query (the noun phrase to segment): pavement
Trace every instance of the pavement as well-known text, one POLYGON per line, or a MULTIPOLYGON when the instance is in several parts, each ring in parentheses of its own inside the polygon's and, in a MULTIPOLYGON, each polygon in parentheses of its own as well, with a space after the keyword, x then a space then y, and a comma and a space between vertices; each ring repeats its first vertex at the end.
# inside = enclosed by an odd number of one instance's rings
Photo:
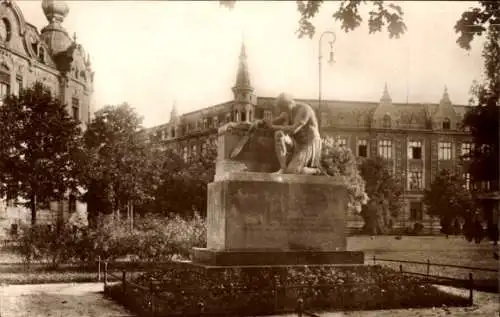
MULTIPOLYGON (((127 310, 110 300, 104 298, 102 293, 103 283, 63 283, 59 284, 11 285, 0 286, 0 317, 134 317, 127 310)), ((468 307, 444 307, 425 309, 387 310, 319 313, 318 315, 324 317, 442 317, 446 316, 461 317, 500 317, 499 300, 499 294, 476 292, 474 294, 474 306, 468 307)), ((437 286, 446 291, 466 296, 469 291, 445 286, 437 286)), ((283 316, 297 317, 297 313, 283 316)))
POLYGON ((102 293, 103 289, 103 283, 62 283, 60 284, 11 285, 0 286, 0 316, 3 317, 130 317, 134 316, 124 308, 110 300, 104 298, 102 293))

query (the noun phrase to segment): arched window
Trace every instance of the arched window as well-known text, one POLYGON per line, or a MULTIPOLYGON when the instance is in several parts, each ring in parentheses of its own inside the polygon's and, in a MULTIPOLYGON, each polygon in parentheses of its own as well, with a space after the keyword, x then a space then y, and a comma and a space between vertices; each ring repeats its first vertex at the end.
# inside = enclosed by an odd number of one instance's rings
POLYGON ((391 126, 391 119, 389 115, 387 114, 385 115, 384 115, 382 123, 382 127, 385 128, 390 128, 391 126))
POLYGON ((451 122, 449 118, 444 118, 442 124, 442 129, 445 130, 450 130, 451 126, 451 122))
POLYGON ((10 71, 8 67, 4 64, 3 64, 1 65, 0 66, 0 94, 1 102, 8 95, 10 94, 10 71))

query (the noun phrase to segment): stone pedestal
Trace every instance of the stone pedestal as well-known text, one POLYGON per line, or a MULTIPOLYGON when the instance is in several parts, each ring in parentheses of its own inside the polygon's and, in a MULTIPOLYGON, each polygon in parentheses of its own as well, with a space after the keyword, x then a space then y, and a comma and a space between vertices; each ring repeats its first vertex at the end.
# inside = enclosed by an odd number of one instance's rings
POLYGON ((207 218, 208 226, 207 249, 193 249, 193 262, 213 266, 254 265, 302 265, 325 264, 362 264, 364 260, 363 252, 346 252, 346 231, 345 222, 347 206, 347 190, 341 179, 325 176, 283 175, 249 172, 228 172, 217 178, 208 188, 208 203, 207 218))

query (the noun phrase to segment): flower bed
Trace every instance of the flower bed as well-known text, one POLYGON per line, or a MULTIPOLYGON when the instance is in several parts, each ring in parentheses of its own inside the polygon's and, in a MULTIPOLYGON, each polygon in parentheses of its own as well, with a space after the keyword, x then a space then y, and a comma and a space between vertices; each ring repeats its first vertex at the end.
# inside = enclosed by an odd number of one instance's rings
POLYGON ((149 287, 153 289, 155 293, 153 304, 157 316, 204 314, 226 313, 232 315, 249 315, 270 314, 295 310, 299 298, 303 299, 305 308, 319 310, 351 309, 355 310, 430 307, 441 306, 463 306, 468 304, 468 299, 442 292, 418 278, 406 276, 388 268, 377 266, 364 266, 249 268, 204 269, 187 264, 184 268, 171 268, 141 275, 126 285, 124 293, 122 284, 107 287, 106 292, 110 297, 127 306, 136 313, 143 314, 149 309, 150 297, 149 287))

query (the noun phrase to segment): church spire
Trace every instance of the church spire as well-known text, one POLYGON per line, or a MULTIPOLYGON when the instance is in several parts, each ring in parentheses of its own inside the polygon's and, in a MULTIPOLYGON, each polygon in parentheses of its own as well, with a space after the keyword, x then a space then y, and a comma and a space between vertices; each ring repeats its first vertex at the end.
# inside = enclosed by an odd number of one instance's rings
POLYGON ((388 91, 388 87, 387 82, 385 82, 384 87, 383 96, 382 94, 381 102, 385 101, 387 102, 391 102, 392 100, 392 99, 388 91))
POLYGON ((236 89, 240 90, 238 89, 254 90, 253 89, 251 85, 249 72, 248 67, 247 58, 246 47, 244 42, 242 42, 240 52, 239 59, 239 63, 236 80, 236 83, 233 89, 233 93, 236 89))

